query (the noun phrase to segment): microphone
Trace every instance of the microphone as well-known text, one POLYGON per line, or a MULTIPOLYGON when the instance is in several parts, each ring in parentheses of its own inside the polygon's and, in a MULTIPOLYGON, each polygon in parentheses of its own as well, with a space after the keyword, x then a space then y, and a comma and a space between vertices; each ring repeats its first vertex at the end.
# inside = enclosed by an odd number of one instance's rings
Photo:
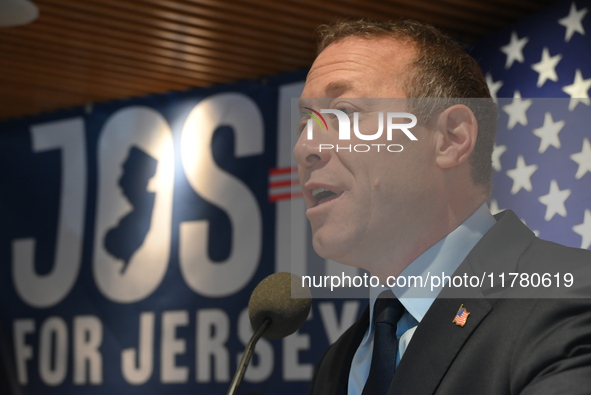
POLYGON ((248 308, 251 325, 255 331, 262 326, 265 319, 270 319, 271 323, 262 336, 271 339, 277 339, 285 337, 298 330, 308 317, 311 304, 311 294, 308 287, 303 287, 301 277, 290 273, 283 272, 273 274, 265 278, 257 286, 250 297, 248 308))
POLYGON ((290 273, 283 272, 270 275, 259 283, 251 295, 248 306, 249 316, 252 327, 255 331, 248 344, 242 357, 229 389, 228 395, 236 394, 254 350, 256 342, 263 336, 270 339, 277 339, 285 337, 297 331, 307 319, 311 305, 311 294, 308 287, 303 286, 301 277, 290 273))

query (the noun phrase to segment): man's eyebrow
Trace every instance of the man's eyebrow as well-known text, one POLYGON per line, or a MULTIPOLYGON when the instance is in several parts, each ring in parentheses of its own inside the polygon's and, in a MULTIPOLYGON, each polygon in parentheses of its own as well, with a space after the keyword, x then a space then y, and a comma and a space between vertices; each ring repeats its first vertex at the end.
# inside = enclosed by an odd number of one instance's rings
POLYGON ((329 83, 326 87, 326 91, 327 97, 334 98, 341 96, 345 92, 353 90, 353 86, 354 86, 352 82, 347 80, 337 80, 329 83))
MULTIPOLYGON (((354 90, 354 83, 350 81, 346 80, 338 80, 328 83, 325 89, 325 96, 322 98, 335 98, 339 97, 346 92, 354 90)), ((304 107, 310 98, 301 97, 298 102, 299 107, 304 107)))

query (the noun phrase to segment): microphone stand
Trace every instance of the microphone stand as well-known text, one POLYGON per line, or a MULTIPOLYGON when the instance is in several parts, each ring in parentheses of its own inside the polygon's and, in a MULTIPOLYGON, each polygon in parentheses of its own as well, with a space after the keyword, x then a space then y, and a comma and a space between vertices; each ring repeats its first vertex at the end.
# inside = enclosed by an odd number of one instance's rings
POLYGON ((254 351, 256 343, 260 338, 272 322, 270 318, 266 318, 258 329, 252 336, 239 363, 238 368, 234 376, 227 395, 236 395, 240 384, 243 378, 250 360, 254 351))

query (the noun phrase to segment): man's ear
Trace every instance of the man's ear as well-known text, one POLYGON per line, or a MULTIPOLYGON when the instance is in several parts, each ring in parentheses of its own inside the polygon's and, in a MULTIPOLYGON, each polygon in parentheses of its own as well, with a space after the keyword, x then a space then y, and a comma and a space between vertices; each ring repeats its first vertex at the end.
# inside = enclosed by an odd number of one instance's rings
POLYGON ((436 133, 436 161, 439 167, 443 169, 447 169, 455 167, 467 161, 474 148, 478 133, 478 126, 477 121, 472 110, 465 105, 461 104, 457 104, 446 109, 439 115, 436 133))

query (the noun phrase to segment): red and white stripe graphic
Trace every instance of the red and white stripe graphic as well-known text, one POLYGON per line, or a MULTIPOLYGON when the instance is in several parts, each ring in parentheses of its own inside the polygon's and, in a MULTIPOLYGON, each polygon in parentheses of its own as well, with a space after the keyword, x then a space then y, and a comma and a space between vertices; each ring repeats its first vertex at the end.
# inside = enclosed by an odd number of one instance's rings
POLYGON ((269 200, 272 202, 302 197, 302 193, 299 187, 299 181, 296 167, 287 167, 283 168, 274 168, 269 171, 269 200))

